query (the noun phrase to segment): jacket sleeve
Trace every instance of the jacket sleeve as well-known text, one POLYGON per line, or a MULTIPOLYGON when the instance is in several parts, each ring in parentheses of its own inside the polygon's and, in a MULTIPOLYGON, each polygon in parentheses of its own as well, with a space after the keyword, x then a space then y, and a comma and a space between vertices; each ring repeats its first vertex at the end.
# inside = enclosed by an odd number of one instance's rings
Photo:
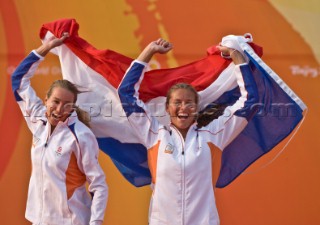
POLYGON ((237 101, 232 105, 226 108, 223 114, 218 118, 210 123, 207 127, 213 135, 211 136, 213 140, 210 140, 222 150, 244 129, 248 122, 254 115, 256 111, 254 107, 258 100, 258 92, 256 84, 251 70, 248 64, 239 64, 241 65, 236 65, 232 75, 236 77, 238 85, 239 86, 241 95, 237 101))
POLYGON ((127 71, 118 89, 118 92, 121 103, 129 122, 132 128, 137 135, 141 144, 148 148, 153 145, 157 137, 159 126, 159 122, 154 118, 152 118, 151 114, 148 110, 143 101, 139 100, 139 88, 144 76, 145 68, 147 65, 146 63, 134 60, 131 65, 127 71))
POLYGON ((91 212, 90 225, 97 224, 101 224, 104 218, 105 211, 108 199, 108 189, 104 172, 101 167, 98 160, 99 148, 96 138, 89 128, 83 126, 86 125, 82 124, 80 125, 85 127, 80 129, 83 130, 77 134, 79 143, 80 152, 77 153, 78 164, 81 169, 85 175, 88 183, 89 183, 88 190, 93 196, 91 208, 91 212))
POLYGON ((40 63, 44 58, 38 54, 34 51, 32 51, 18 66, 14 72, 11 77, 12 85, 12 89, 16 100, 31 131, 33 134, 36 128, 37 122, 38 121, 44 118, 45 108, 41 99, 37 96, 35 92, 31 86, 30 80, 33 76, 40 63))

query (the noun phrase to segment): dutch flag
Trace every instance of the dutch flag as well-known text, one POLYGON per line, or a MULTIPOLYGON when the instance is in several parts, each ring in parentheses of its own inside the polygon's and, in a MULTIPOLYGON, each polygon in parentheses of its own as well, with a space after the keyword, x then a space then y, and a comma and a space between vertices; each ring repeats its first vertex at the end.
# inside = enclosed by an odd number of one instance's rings
MULTIPOLYGON (((98 50, 78 35, 79 24, 73 19, 64 19, 42 25, 40 32, 40 38, 44 40, 52 36, 61 37, 64 32, 68 32, 70 36, 64 44, 52 50, 60 59, 63 78, 69 80, 79 86, 86 92, 79 95, 77 104, 91 115, 91 127, 98 141, 100 149, 110 156, 115 165, 127 180, 135 186, 143 186, 151 183, 151 176, 148 168, 147 151, 145 147, 139 143, 132 132, 118 97, 117 88, 133 59, 110 50, 98 50)), ((243 37, 239 37, 238 50, 243 52, 248 60, 258 87, 259 95, 259 101, 254 110, 259 110, 253 118, 249 118, 249 122, 245 129, 225 148, 222 154, 220 173, 216 185, 218 187, 223 187, 229 184, 256 160, 271 150, 285 138, 292 133, 303 118, 306 107, 299 97, 284 83, 278 75, 261 60, 262 49, 252 43, 252 36, 248 35, 243 37)), ((208 56, 200 60, 177 68, 153 70, 146 72, 140 90, 140 97, 162 123, 166 123, 169 119, 165 112, 164 105, 166 92, 173 83, 184 82, 192 84, 200 94, 200 106, 202 110, 213 102, 225 105, 231 105, 240 95, 235 78, 229 77, 234 65, 230 60, 221 57, 215 47, 210 47, 208 51, 208 56)))

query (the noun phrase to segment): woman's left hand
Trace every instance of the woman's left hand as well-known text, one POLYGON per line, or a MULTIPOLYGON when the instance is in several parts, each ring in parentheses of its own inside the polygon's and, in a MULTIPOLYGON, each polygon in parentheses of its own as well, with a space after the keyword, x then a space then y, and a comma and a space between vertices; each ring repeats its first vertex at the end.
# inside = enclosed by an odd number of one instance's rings
POLYGON ((227 58, 231 58, 233 60, 234 64, 241 64, 246 62, 245 58, 243 56, 240 52, 235 49, 229 48, 225 46, 218 45, 217 47, 221 52, 223 57, 227 58))

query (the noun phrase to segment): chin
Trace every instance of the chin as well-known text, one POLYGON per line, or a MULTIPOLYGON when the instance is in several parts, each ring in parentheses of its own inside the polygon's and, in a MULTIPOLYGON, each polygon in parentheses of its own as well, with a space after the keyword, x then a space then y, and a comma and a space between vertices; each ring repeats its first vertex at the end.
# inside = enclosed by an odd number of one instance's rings
POLYGON ((49 121, 50 125, 55 127, 55 125, 56 127, 58 123, 54 123, 49 121))
POLYGON ((186 125, 184 124, 177 127, 180 129, 184 129, 182 130, 187 129, 191 126, 191 124, 187 125, 186 125))
POLYGON ((49 125, 56 126, 57 126, 57 125, 59 121, 54 120, 50 119, 47 121, 51 124, 49 125))

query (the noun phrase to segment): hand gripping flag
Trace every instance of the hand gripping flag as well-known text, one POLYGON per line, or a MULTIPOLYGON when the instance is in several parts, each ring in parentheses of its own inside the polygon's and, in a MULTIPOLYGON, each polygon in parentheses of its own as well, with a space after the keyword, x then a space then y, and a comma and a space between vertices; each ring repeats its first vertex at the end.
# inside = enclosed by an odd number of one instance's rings
MULTIPOLYGON (((40 32, 40 39, 45 40, 52 36, 61 37, 64 32, 68 32, 70 36, 63 45, 52 50, 59 58, 64 79, 67 79, 87 91, 79 96, 77 104, 91 115, 91 128, 96 136, 101 150, 110 156, 113 162, 125 178, 136 187, 150 184, 151 177, 147 161, 147 149, 141 145, 131 130, 117 95, 117 88, 126 70, 130 65, 133 59, 110 50, 98 50, 78 35, 79 24, 73 19, 64 19, 42 25, 40 32)), ((290 134, 302 119, 306 107, 296 94, 261 60, 262 48, 252 43, 252 39, 249 35, 244 37, 240 36, 230 36, 223 39, 224 45, 235 48, 245 54, 252 70, 259 89, 259 103, 256 107, 258 112, 249 122, 246 128, 223 150, 220 173, 216 186, 223 187, 229 184, 257 159, 269 151, 290 134)), ((157 118, 163 123, 167 123, 169 119, 165 112, 164 104, 166 92, 170 86, 178 82, 189 83, 195 87, 201 97, 200 108, 204 109, 208 104, 215 103, 227 105, 231 104, 239 97, 239 91, 235 78, 230 75, 234 65, 231 60, 223 58, 215 47, 208 48, 208 54, 205 58, 177 68, 153 70, 146 72, 140 88, 140 97, 147 105, 157 118)))

